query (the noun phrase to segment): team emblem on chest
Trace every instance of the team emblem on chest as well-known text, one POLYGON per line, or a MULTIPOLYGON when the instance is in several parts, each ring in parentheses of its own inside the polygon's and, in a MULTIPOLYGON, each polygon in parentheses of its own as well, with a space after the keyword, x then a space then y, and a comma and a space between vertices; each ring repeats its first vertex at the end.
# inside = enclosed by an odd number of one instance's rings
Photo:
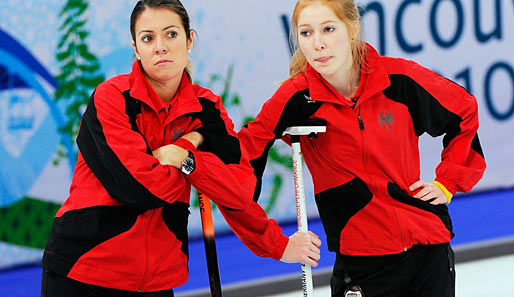
POLYGON ((379 122, 380 126, 386 128, 387 132, 388 131, 390 130, 390 126, 392 126, 394 122, 394 118, 391 112, 392 111, 384 111, 380 113, 380 115, 379 122))

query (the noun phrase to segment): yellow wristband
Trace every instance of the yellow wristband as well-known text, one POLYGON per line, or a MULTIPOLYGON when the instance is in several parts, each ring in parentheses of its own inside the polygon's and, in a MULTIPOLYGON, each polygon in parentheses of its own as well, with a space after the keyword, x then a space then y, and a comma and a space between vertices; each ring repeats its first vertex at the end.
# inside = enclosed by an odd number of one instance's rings
POLYGON ((446 188, 446 187, 439 182, 437 181, 433 181, 432 183, 439 187, 443 192, 447 198, 447 203, 445 204, 449 204, 451 201, 452 195, 446 188))

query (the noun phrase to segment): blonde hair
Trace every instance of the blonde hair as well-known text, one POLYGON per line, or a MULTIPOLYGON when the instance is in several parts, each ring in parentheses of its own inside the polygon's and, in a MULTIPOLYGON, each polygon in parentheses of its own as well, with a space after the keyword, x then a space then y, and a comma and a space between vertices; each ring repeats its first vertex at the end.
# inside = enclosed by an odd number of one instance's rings
POLYGON ((354 0, 298 0, 292 15, 290 34, 290 42, 294 52, 290 63, 290 67, 289 71, 290 75, 288 79, 296 77, 300 73, 305 72, 307 62, 305 57, 298 46, 298 19, 302 10, 313 3, 320 3, 330 8, 334 13, 346 26, 349 32, 359 32, 355 36, 351 36, 352 40, 351 47, 353 60, 352 65, 352 70, 356 72, 359 71, 364 60, 366 49, 366 45, 361 36, 360 25, 360 14, 354 0))

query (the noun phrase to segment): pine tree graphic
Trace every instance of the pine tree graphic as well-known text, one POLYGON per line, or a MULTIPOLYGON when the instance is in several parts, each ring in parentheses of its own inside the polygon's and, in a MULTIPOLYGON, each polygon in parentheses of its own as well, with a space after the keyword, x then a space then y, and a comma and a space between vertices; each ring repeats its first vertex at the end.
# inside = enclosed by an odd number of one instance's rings
MULTIPOLYGON (((58 88, 54 95, 54 100, 60 102, 62 107, 64 107, 67 120, 65 125, 59 130, 68 135, 73 143, 78 132, 82 114, 88 102, 91 91, 95 87, 105 79, 103 74, 100 71, 100 66, 97 57, 89 51, 86 41, 89 34, 85 27, 87 22, 86 12, 89 5, 87 0, 67 0, 60 12, 59 17, 64 20, 59 29, 62 35, 57 46, 57 52, 56 57, 60 67, 60 73, 56 78, 59 84, 58 88)), ((57 152, 58 156, 54 161, 54 165, 66 157, 65 147, 61 145, 57 152)), ((75 151, 75 157, 78 151, 75 151)))

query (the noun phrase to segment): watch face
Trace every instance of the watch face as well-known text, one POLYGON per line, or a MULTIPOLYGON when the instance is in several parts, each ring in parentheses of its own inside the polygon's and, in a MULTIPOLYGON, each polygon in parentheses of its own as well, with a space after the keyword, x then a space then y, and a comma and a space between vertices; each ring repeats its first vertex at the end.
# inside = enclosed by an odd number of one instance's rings
POLYGON ((185 174, 187 175, 191 173, 195 168, 195 164, 194 160, 190 155, 189 157, 185 159, 182 163, 182 166, 181 171, 185 174))

